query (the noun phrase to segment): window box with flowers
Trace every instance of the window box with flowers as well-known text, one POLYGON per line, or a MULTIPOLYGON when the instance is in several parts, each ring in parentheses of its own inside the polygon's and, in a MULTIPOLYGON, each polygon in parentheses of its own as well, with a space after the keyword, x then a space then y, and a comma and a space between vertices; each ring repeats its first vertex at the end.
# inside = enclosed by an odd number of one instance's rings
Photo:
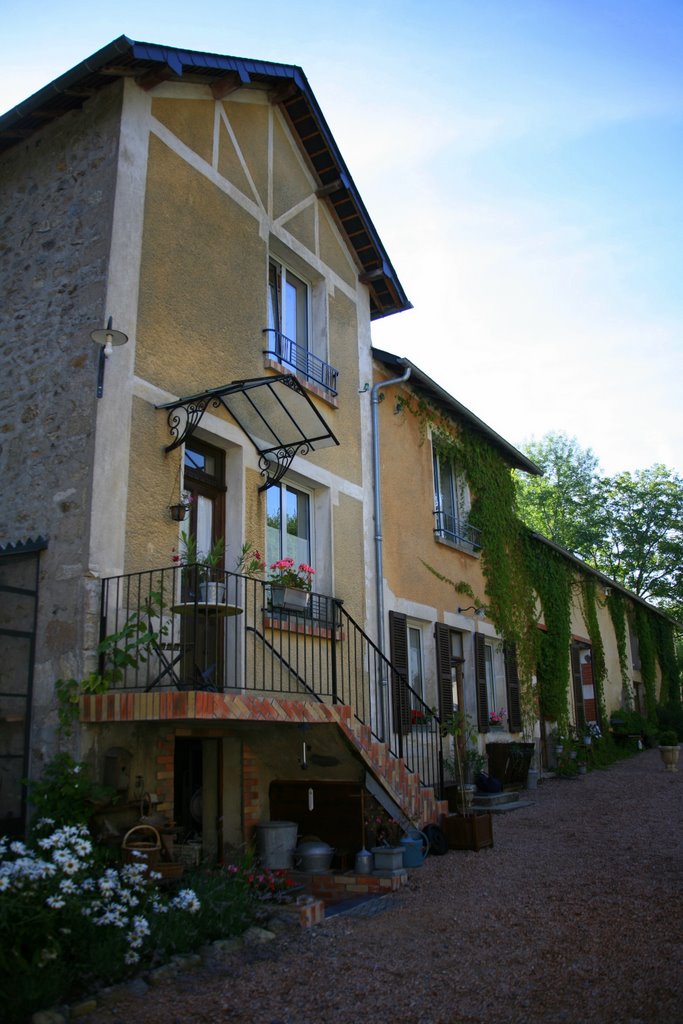
POLYGON ((501 731, 504 727, 504 721, 506 713, 506 709, 502 708, 497 711, 491 711, 489 715, 489 726, 490 730, 496 730, 501 731))
POLYGON ((413 708, 411 711, 411 727, 414 729, 423 729, 430 730, 433 716, 427 709, 419 709, 413 708))
POLYGON ((302 562, 296 569, 293 558, 283 558, 271 565, 269 571, 270 595, 272 609, 282 609, 299 613, 305 612, 309 604, 311 585, 311 578, 316 570, 302 562))

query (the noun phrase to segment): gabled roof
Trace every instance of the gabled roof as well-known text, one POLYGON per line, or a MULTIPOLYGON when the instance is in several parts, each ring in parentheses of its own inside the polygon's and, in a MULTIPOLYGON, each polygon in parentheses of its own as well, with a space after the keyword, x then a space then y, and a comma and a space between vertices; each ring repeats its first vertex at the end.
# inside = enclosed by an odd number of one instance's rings
POLYGON ((341 230, 357 259, 361 280, 370 290, 372 319, 412 308, 362 201, 302 69, 297 66, 187 50, 133 41, 123 35, 0 117, 0 152, 26 139, 50 121, 81 107, 89 97, 116 79, 132 76, 143 89, 150 89, 165 80, 208 85, 217 100, 242 87, 267 90, 273 102, 280 105, 319 185, 318 195, 327 200, 341 230))
POLYGON ((411 370, 411 374, 408 383, 416 387, 438 406, 457 419, 462 420, 484 437, 496 448, 511 467, 535 475, 544 475, 540 468, 468 409, 449 394, 407 358, 394 355, 373 347, 372 352, 374 358, 393 372, 411 370))

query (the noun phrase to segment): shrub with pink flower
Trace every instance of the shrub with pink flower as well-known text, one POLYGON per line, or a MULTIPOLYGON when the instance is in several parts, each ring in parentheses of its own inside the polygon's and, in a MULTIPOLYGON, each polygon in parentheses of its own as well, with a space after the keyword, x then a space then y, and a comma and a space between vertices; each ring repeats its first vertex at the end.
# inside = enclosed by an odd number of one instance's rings
POLYGON ((271 583, 281 586, 307 590, 311 590, 311 578, 315 571, 312 567, 301 562, 296 570, 294 559, 287 557, 272 563, 269 568, 269 579, 271 583))
POLYGON ((497 711, 494 710, 490 712, 489 717, 489 725, 502 725, 506 714, 506 709, 502 708, 497 711))

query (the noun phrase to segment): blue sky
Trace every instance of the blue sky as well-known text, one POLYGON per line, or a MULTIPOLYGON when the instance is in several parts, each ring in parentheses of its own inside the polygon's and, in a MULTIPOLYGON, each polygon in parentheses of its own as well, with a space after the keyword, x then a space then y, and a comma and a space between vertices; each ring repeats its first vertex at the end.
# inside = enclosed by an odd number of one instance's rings
POLYGON ((120 3, 110 10, 74 1, 29 3, 3 10, 3 72, 0 81, 0 110, 6 110, 120 34, 142 40, 302 65, 415 310, 376 323, 373 343, 409 358, 515 445, 558 429, 595 451, 607 473, 663 462, 683 473, 683 430, 680 409, 683 386, 683 0, 455 0, 432 3, 415 0, 238 4, 206 2, 120 3))

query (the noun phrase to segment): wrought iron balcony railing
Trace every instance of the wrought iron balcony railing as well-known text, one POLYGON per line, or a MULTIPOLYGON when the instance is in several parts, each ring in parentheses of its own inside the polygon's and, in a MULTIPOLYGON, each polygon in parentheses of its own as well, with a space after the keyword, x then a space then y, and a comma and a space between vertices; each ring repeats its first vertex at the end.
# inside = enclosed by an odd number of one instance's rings
POLYGON ((458 517, 437 509, 434 513, 435 520, 434 533, 438 536, 454 543, 468 546, 476 550, 481 549, 481 531, 458 517))
POLYGON ((276 330, 268 328, 263 330, 264 335, 269 337, 269 348, 265 351, 266 355, 271 356, 284 366, 290 367, 309 380, 323 387, 333 395, 337 395, 337 386, 338 370, 325 362, 305 347, 290 339, 276 330))
POLYGON ((253 693, 352 706, 356 718, 399 757, 428 784, 439 787, 442 776, 441 737, 438 720, 335 597, 310 592, 306 607, 299 610, 280 603, 269 582, 195 565, 170 567, 103 580, 100 638, 118 636, 111 659, 122 668, 110 688, 126 691, 201 690, 233 694, 253 693), (417 709, 429 728, 414 729, 409 708, 417 709), (135 636, 142 638, 142 644, 128 646, 135 636))

